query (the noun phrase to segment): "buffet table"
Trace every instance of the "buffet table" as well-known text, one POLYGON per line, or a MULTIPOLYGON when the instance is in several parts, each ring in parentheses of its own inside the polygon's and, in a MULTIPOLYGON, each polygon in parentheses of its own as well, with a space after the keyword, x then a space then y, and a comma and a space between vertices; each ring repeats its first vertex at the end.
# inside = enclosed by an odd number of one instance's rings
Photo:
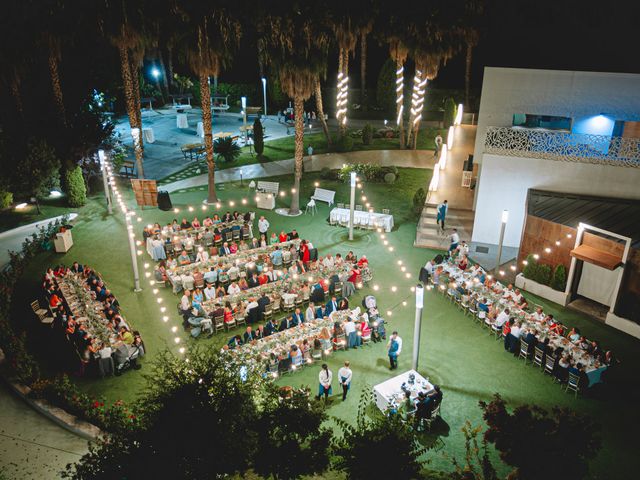
MULTIPOLYGON (((355 225, 363 223, 369 224, 373 222, 376 227, 384 228, 385 232, 390 232, 394 225, 393 215, 372 212, 355 210, 354 213, 354 223, 355 225)), ((333 221, 339 222, 341 219, 343 223, 349 221, 350 210, 346 208, 333 208, 330 213, 330 219, 333 221)))
POLYGON ((402 387, 403 383, 410 391, 412 400, 416 399, 420 391, 428 394, 434 391, 433 385, 426 379, 414 370, 410 370, 388 380, 373 387, 376 405, 382 412, 386 412, 392 405, 398 406, 401 405, 405 397, 402 387), (414 383, 409 385, 409 377, 412 373, 415 377, 414 383))
POLYGON ((275 207, 275 196, 271 193, 256 192, 256 203, 258 208, 263 209, 273 210, 275 207))

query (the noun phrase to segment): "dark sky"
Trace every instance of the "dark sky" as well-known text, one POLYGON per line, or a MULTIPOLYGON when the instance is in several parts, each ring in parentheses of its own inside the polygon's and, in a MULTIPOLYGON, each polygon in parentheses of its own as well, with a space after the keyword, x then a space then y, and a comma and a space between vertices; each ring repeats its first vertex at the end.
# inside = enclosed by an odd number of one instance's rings
MULTIPOLYGON (((486 11, 482 18, 482 34, 480 42, 474 52, 472 74, 472 88, 480 88, 484 66, 495 66, 573 70, 640 73, 640 53, 637 48, 640 43, 640 0, 602 0, 598 2, 587 0, 486 0, 486 11)), ((435 85, 442 88, 461 88, 464 84, 464 53, 461 53, 441 69, 435 85)), ((388 56, 386 46, 379 46, 374 38, 369 43, 368 68, 368 85, 374 88, 379 69, 388 56)), ((257 65, 249 53, 244 49, 245 57, 242 62, 236 62, 228 73, 222 76, 229 80, 251 81, 253 75, 258 78, 257 65)), ((333 51, 329 60, 329 78, 333 78, 336 69, 337 53, 333 51)), ((359 56, 353 62, 355 81, 359 86, 359 56)))

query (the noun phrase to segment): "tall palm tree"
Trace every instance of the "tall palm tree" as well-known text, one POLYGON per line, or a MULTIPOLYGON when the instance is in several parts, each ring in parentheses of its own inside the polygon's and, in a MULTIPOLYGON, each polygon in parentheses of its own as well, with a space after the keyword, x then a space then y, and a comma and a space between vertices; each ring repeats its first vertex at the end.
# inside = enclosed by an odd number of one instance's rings
POLYGON ((269 64, 278 74, 282 90, 294 101, 295 130, 294 145, 294 182, 289 213, 294 216, 300 213, 299 197, 303 163, 304 131, 304 101, 310 98, 319 84, 319 75, 326 70, 327 51, 330 38, 330 32, 325 18, 326 10, 317 2, 300 2, 294 6, 275 0, 262 2, 263 13, 257 15, 257 28, 263 42, 269 64))
POLYGON ((207 159, 208 175, 208 187, 207 204, 218 202, 215 186, 215 162, 213 146, 210 77, 219 75, 222 69, 230 63, 232 55, 238 46, 242 31, 238 12, 234 8, 234 2, 228 1, 218 1, 214 3, 202 2, 191 2, 187 0, 178 0, 176 4, 176 11, 182 19, 181 30, 183 34, 184 55, 189 66, 197 74, 200 88, 205 150, 207 159))
MULTIPOLYGON (((136 90, 140 91, 137 79, 137 72, 131 68, 144 44, 144 36, 143 31, 146 20, 142 0, 116 0, 112 2, 105 0, 98 15, 101 29, 104 35, 108 38, 112 45, 118 49, 124 93, 130 128, 140 128, 141 120, 141 114, 136 101, 136 90), (136 52, 132 59, 132 51, 136 52)), ((134 149, 138 178, 144 178, 142 133, 140 129, 137 141, 134 137, 134 149)))
POLYGON ((332 141, 327 122, 325 116, 323 105, 320 76, 319 74, 316 80, 314 88, 314 94, 316 101, 316 107, 318 118, 320 122, 327 142, 327 145, 330 149, 332 145, 332 141))
POLYGON ((366 77, 367 55, 367 38, 372 29, 373 25, 373 21, 371 21, 360 29, 360 66, 361 96, 360 100, 362 105, 366 104, 367 97, 366 86, 366 77))
POLYGON ((473 50, 477 45, 479 41, 479 32, 481 23, 484 17, 484 0, 465 0, 465 6, 464 15, 462 23, 462 33, 466 45, 465 58, 465 107, 469 109, 470 105, 471 64, 472 65, 473 50))

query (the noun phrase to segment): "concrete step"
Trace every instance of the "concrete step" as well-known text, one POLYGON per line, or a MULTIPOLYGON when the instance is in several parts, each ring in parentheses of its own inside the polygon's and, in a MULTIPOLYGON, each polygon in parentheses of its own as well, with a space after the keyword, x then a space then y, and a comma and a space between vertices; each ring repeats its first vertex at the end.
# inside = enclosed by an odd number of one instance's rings
MULTIPOLYGON (((473 226, 473 221, 469 220, 465 220, 461 221, 454 219, 446 218, 446 229, 450 230, 454 228, 458 229, 459 231, 464 230, 471 231, 473 226)), ((419 222, 418 227, 433 228, 437 228, 437 223, 435 218, 428 218, 422 217, 419 222)))
MULTIPOLYGON (((472 210, 460 209, 449 208, 447 212, 446 218, 447 222, 453 223, 457 220, 461 221, 466 220, 473 221, 475 214, 472 210)), ((437 206, 433 204, 426 204, 421 216, 424 218, 437 218, 437 206)))

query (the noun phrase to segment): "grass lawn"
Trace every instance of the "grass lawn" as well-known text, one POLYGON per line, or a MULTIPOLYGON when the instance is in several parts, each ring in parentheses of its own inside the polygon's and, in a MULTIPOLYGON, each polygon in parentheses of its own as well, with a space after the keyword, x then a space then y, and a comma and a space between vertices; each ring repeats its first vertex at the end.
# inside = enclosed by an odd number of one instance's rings
MULTIPOLYGON (((598 387, 584 397, 574 398, 538 370, 506 353, 501 345, 436 292, 426 292, 419 371, 443 388, 442 422, 424 440, 431 443, 439 436, 445 447, 427 454, 432 468, 450 470, 450 461, 444 458, 443 452, 461 458, 464 454, 464 438, 460 430, 468 418, 474 425, 482 422, 478 400, 489 400, 497 391, 513 406, 529 403, 545 408, 568 407, 597 419, 602 425, 603 448, 592 464, 592 478, 626 478, 635 464, 635 455, 640 444, 633 427, 640 422, 637 370, 640 365, 640 341, 589 318, 538 298, 533 299, 567 324, 578 326, 587 337, 598 339, 604 347, 615 351, 624 362, 611 375, 611 380, 622 379, 613 385, 598 387)), ((413 247, 416 220, 408 213, 415 190, 428 184, 431 170, 401 169, 396 185, 366 184, 363 191, 376 209, 391 208, 396 228, 384 238, 395 248, 391 253, 377 233, 356 231, 354 241, 348 241, 346 230, 326 224, 330 208, 320 203, 318 215, 289 218, 262 211, 276 231, 296 229, 319 249, 320 254, 353 251, 358 255, 367 254, 374 274, 373 283, 349 301, 355 306, 376 284, 378 304, 388 323, 387 330, 398 330, 404 341, 399 371, 410 369, 413 337, 414 312, 410 287, 416 283, 418 270, 436 252, 413 247), (410 272, 412 278, 405 278, 398 261, 410 272)), ((34 261, 18 286, 19 301, 25 308, 37 290, 38 280, 47 266, 62 262, 69 264, 74 260, 91 265, 100 272, 119 300, 130 323, 142 332, 151 357, 166 344, 175 349, 173 338, 178 335, 183 345, 193 342, 180 328, 175 335, 170 328, 181 324, 174 308, 179 299, 166 289, 160 289, 158 296, 168 308, 169 323, 162 322, 155 295, 143 276, 143 292, 132 293, 131 266, 122 215, 104 216, 100 197, 93 197, 81 213, 73 230, 74 246, 65 256, 45 252, 34 261)), ((390 377, 384 344, 375 344, 369 347, 333 354, 327 362, 335 373, 345 359, 351 360, 354 378, 349 398, 343 404, 336 395, 328 409, 330 417, 355 420, 360 392, 390 377)), ((134 400, 144 385, 144 365, 141 370, 102 380, 75 379, 85 391, 112 399, 134 400)), ((182 210, 178 215, 149 208, 137 211, 143 221, 138 226, 157 221, 165 224, 175 217, 182 218, 189 205, 198 208, 206 193, 206 186, 171 195, 174 206, 182 210)), ((336 201, 347 201, 348 185, 319 179, 319 174, 305 174, 301 188, 301 204, 305 204, 317 180, 325 188, 337 190, 336 201)), ((318 367, 313 366, 278 380, 283 384, 308 384, 316 392, 318 367)), ((236 184, 226 184, 219 194, 222 201, 239 201, 250 193, 236 184)), ((219 335, 209 339, 194 340, 217 350, 231 335, 219 335)), ((281 182, 281 189, 287 191, 291 184, 290 177, 272 179, 281 182)), ((140 262, 143 273, 145 263, 153 264, 145 251, 140 262)), ((46 333, 33 332, 31 336, 36 344, 46 333)), ((278 198, 278 206, 287 206, 289 198, 278 198)))
MULTIPOLYGON (((286 137, 265 141, 264 158, 263 162, 294 158, 294 135, 286 137)), ((353 144, 353 151, 384 150, 394 150, 399 149, 399 139, 374 138, 370 145, 364 145, 360 138, 355 138, 353 144)), ((197 164, 195 163, 162 179, 158 180, 158 184, 165 184, 201 174, 206 172, 206 165, 204 160, 197 164)), ((434 139, 439 131, 443 137, 446 137, 446 130, 423 126, 418 137, 417 150, 434 150, 434 139)), ((305 134, 305 156, 308 145, 313 145, 314 154, 320 154, 330 152, 324 134, 320 133, 305 134)), ((243 147, 241 155, 235 162, 227 163, 222 161, 217 164, 221 168, 239 167, 246 165, 258 163, 256 155, 250 153, 248 147, 243 147)))
POLYGON ((70 209, 67 205, 67 201, 65 197, 44 199, 40 201, 40 212, 39 214, 36 207, 33 203, 24 208, 19 210, 11 208, 0 211, 0 232, 12 229, 24 225, 65 214, 71 212, 76 211, 76 209, 70 209))

